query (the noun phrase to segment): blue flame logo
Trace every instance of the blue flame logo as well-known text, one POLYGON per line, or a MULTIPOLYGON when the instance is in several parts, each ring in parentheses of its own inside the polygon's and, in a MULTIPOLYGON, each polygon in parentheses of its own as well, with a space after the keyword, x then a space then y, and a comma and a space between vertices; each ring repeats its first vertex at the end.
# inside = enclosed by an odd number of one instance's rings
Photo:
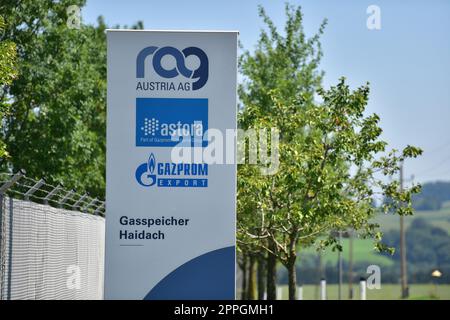
POLYGON ((149 158, 148 163, 148 172, 152 174, 153 174, 154 170, 156 166, 156 161, 153 153, 152 153, 149 158))
POLYGON ((156 167, 156 161, 155 157, 153 153, 151 153, 149 157, 148 162, 142 164, 136 169, 135 176, 136 179, 139 184, 145 187, 149 187, 155 185, 157 180, 154 171, 156 167))

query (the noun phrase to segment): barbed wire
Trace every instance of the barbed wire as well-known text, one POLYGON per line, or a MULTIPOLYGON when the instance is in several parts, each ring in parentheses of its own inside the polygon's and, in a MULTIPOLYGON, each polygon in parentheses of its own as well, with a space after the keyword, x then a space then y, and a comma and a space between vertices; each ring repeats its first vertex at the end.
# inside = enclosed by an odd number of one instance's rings
POLYGON ((105 216, 105 202, 100 199, 91 197, 88 193, 80 194, 73 189, 69 190, 64 188, 63 184, 53 185, 48 183, 43 179, 37 180, 26 176, 24 169, 15 173, 7 172, 0 172, 0 195, 8 195, 23 200, 73 211, 78 211, 91 214, 105 216))

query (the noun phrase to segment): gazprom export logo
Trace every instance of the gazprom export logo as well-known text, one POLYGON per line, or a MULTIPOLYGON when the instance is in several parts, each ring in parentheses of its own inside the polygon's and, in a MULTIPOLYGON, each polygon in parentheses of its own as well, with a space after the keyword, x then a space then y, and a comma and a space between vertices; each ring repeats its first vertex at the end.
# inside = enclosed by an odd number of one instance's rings
POLYGON ((204 134, 208 129, 208 99, 189 99, 167 98, 136 98, 136 146, 141 147, 172 147, 177 145, 183 137, 188 137, 192 146, 206 146, 208 142, 204 139, 204 134))
POLYGON ((188 47, 180 51, 174 47, 168 46, 162 47, 150 46, 141 50, 137 56, 136 63, 136 78, 141 79, 145 78, 146 73, 145 66, 145 61, 147 57, 151 56, 151 60, 153 69, 156 74, 163 78, 170 79, 177 77, 181 75, 185 78, 196 81, 192 82, 176 83, 168 81, 152 81, 148 82, 140 81, 137 84, 136 90, 162 90, 166 91, 177 90, 181 90, 185 91, 192 90, 199 90, 207 83, 209 70, 209 62, 206 53, 201 49, 197 47, 188 47), (198 58, 199 62, 198 68, 194 70, 189 69, 186 65, 186 59, 190 56, 194 56, 198 58), (171 56, 176 64, 172 68, 163 66, 162 59, 167 56, 171 56))
POLYGON ((156 165, 156 161, 154 156, 152 152, 147 162, 140 165, 137 169, 135 175, 137 182, 141 185, 145 187, 149 187, 155 185, 156 181, 157 181, 156 176, 154 173, 156 165))
POLYGON ((135 178, 138 184, 144 187, 168 187, 203 188, 208 187, 208 164, 204 163, 183 163, 161 162, 157 162, 154 154, 152 152, 147 161, 138 166, 135 172, 135 178))

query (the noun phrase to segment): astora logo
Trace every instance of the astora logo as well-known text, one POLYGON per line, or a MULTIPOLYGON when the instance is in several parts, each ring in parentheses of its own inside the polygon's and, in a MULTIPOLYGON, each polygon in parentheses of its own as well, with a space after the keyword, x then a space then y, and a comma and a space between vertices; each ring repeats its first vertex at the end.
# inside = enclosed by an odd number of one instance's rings
POLYGON ((203 137, 208 128, 208 100, 195 98, 186 99, 176 98, 136 98, 136 146, 143 147, 172 147, 176 146, 181 138, 190 137, 193 146, 199 146, 194 143, 199 141, 202 146, 206 147, 208 143, 203 137))
MULTIPOLYGON (((188 47, 181 51, 173 47, 167 46, 159 48, 155 46, 150 46, 141 50, 137 56, 136 65, 136 78, 145 78, 145 61, 148 56, 152 56, 152 65, 155 72, 161 77, 169 79, 182 75, 183 77, 198 81, 192 82, 192 90, 197 90, 202 88, 206 83, 208 79, 209 65, 208 57, 204 51, 197 47, 188 47), (199 65, 197 69, 191 70, 187 67, 185 61, 190 56, 196 56, 199 60, 199 65), (166 56, 171 56, 175 61, 176 67, 166 69, 162 64, 162 59, 166 56)), ((154 82, 140 83, 139 81, 137 89, 144 90, 189 90, 190 82, 186 85, 179 84, 177 88, 173 82, 154 82)))
POLYGON ((179 137, 184 137, 188 136, 203 139, 203 126, 202 121, 195 121, 191 124, 187 123, 183 123, 179 121, 175 123, 160 123, 159 119, 153 118, 144 118, 144 125, 140 128, 144 136, 154 136, 169 137, 169 141, 171 137, 176 137, 178 143, 179 137))

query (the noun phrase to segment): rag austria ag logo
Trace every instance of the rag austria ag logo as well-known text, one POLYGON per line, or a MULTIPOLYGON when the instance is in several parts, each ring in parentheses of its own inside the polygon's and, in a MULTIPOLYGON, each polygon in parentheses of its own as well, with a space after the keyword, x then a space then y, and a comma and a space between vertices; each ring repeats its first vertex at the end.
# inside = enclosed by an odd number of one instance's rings
POLYGON ((154 154, 152 152, 147 161, 147 162, 140 164, 135 171, 135 178, 138 184, 144 187, 151 187, 156 185, 156 187, 185 187, 187 188, 208 187, 208 164, 202 163, 183 163, 161 162, 157 162, 154 154))
MULTIPOLYGON (((195 80, 192 84, 192 90, 197 90, 202 88, 206 83, 208 79, 209 65, 208 57, 204 51, 197 47, 188 47, 180 51, 174 47, 168 46, 162 47, 150 46, 141 50, 137 56, 136 65, 136 78, 140 79, 145 78, 145 60, 150 55, 153 68, 156 74, 163 78, 169 79, 174 78, 180 75, 188 79, 195 80), (199 65, 197 69, 193 70, 189 69, 186 65, 186 59, 190 56, 196 56, 199 60, 199 65), (175 61, 175 66, 172 68, 165 68, 162 63, 162 59, 166 56, 171 56, 175 61)), ((177 87, 173 82, 138 82, 137 90, 190 90, 189 83, 186 85, 179 84, 177 87)))

